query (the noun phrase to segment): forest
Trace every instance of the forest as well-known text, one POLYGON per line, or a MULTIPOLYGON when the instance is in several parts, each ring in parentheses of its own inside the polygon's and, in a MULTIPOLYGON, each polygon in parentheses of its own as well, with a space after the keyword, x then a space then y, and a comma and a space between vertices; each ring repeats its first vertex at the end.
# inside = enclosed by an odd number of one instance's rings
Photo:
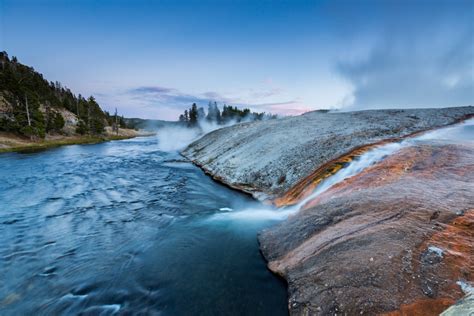
POLYGON ((64 86, 59 82, 49 82, 33 68, 20 63, 16 57, 9 58, 7 52, 0 52, 0 131, 8 132, 32 138, 44 138, 46 134, 57 133, 62 133, 66 123, 62 113, 66 110, 74 114, 77 119, 74 123, 75 133, 83 135, 99 135, 103 133, 106 125, 113 126, 117 120, 119 127, 127 127, 124 118, 113 115, 103 111, 93 96, 86 98, 78 94, 77 96, 68 88, 64 86))

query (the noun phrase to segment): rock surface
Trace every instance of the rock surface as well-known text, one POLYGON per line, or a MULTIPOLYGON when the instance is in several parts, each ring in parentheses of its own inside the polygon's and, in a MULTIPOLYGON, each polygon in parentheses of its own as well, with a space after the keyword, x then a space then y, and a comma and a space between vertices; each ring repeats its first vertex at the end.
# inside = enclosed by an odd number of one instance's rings
POLYGON ((357 175, 332 187, 306 208, 279 225, 263 232, 259 237, 262 252, 269 262, 269 268, 286 279, 289 287, 289 310, 292 315, 357 315, 361 314, 414 315, 437 315, 464 296, 457 281, 462 280, 472 281, 474 277, 474 149, 473 144, 442 144, 433 142, 405 148, 357 175))
MULTIPOLYGON (((243 123, 211 132, 187 147, 182 153, 214 178, 230 186, 249 193, 260 200, 273 199, 281 196, 320 168, 324 168, 326 164, 358 148, 391 139, 404 137, 411 134, 454 123, 460 120, 474 115, 474 106, 465 107, 436 109, 387 110, 375 110, 355 112, 336 113, 312 112, 299 116, 261 122, 243 123)), ((290 204, 299 198, 298 191, 294 197, 276 204, 290 204)))

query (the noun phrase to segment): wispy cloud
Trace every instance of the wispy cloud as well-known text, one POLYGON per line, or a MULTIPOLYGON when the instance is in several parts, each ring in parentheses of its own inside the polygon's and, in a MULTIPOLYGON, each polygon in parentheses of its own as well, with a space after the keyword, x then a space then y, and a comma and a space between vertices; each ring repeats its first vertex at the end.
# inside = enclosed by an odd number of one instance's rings
POLYGON ((178 113, 190 107, 191 103, 196 103, 200 106, 205 106, 211 101, 215 101, 221 104, 226 104, 243 107, 248 107, 256 111, 263 111, 269 113, 288 115, 293 115, 300 114, 311 109, 301 105, 298 100, 279 102, 264 102, 264 101, 278 96, 283 90, 279 88, 271 87, 263 87, 259 89, 251 89, 241 92, 238 97, 224 95, 215 91, 211 91, 195 94, 183 92, 178 89, 174 88, 159 86, 139 86, 127 90, 123 94, 133 101, 148 107, 159 108, 165 108, 169 111, 171 109, 173 113, 178 113))
POLYGON ((228 97, 216 92, 209 91, 204 93, 203 92, 202 97, 203 97, 213 101, 225 103, 232 103, 239 102, 239 100, 235 98, 228 97))
POLYGON ((268 89, 256 91, 251 91, 253 92, 249 95, 252 97, 257 99, 264 98, 273 97, 278 95, 282 93, 283 91, 283 89, 279 88, 270 88, 272 89, 268 89))
POLYGON ((211 100, 215 100, 220 102, 223 101, 219 94, 214 92, 207 92, 203 94, 194 94, 184 93, 175 88, 171 88, 158 86, 142 86, 130 89, 126 92, 132 99, 150 104, 148 105, 173 107, 179 109, 184 109, 189 107, 191 103, 196 103, 202 106, 211 100))
POLYGON ((135 93, 139 94, 144 93, 159 93, 157 94, 164 93, 170 93, 175 90, 174 89, 166 88, 167 87, 153 86, 142 86, 144 87, 139 87, 130 90, 131 93, 135 93))
POLYGON ((300 100, 289 100, 291 101, 279 102, 274 102, 255 104, 249 106, 259 111, 264 111, 268 113, 271 113, 285 115, 298 115, 312 110, 312 108, 303 104, 300 100))

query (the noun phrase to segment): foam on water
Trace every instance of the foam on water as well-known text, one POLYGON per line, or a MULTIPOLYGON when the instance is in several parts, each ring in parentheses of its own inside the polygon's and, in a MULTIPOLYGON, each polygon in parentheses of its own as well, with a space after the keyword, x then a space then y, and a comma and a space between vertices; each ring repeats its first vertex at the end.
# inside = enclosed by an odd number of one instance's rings
POLYGON ((253 207, 248 207, 238 211, 219 213, 215 214, 209 219, 214 220, 233 220, 242 222, 243 221, 249 221, 253 222, 258 221, 281 220, 286 219, 289 215, 293 214, 295 211, 291 209, 280 209, 274 208, 270 206, 261 205, 257 205, 253 207))

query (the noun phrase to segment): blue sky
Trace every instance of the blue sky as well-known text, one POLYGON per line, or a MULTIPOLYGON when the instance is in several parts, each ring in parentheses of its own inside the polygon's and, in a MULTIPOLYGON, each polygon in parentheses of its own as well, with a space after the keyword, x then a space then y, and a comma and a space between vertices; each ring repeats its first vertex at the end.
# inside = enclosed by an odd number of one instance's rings
POLYGON ((76 92, 87 96, 93 94, 104 108, 111 110, 116 107, 127 117, 174 119, 193 102, 205 106, 209 100, 250 107, 254 110, 290 115, 321 108, 353 109, 456 106, 474 104, 474 1, 400 1, 384 0, 362 1, 321 1, 167 0, 156 1, 134 0, 96 1, 81 0, 0 0, 0 48, 41 72, 50 80, 58 80, 76 92))

